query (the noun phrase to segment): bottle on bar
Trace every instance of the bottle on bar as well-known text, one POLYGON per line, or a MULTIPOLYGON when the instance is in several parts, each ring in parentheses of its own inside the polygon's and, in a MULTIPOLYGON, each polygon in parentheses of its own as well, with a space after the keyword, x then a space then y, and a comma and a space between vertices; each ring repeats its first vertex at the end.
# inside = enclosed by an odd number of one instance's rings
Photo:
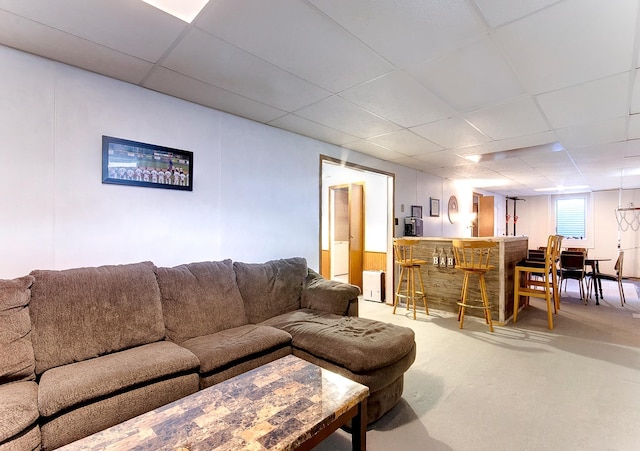
POLYGON ((442 251, 440 254, 440 267, 446 268, 447 264, 447 258, 445 249, 443 246, 442 251))
POLYGON ((447 265, 449 268, 453 268, 455 266, 454 262, 454 258, 453 251, 454 250, 450 249, 447 254, 447 265))

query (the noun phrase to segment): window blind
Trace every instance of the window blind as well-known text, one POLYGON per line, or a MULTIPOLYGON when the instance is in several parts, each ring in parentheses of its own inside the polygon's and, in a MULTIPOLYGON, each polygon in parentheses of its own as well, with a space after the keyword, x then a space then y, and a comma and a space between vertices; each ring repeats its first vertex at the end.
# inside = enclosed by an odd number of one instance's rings
POLYGON ((585 219, 586 211, 585 198, 565 198, 556 200, 556 233, 563 236, 566 239, 584 239, 586 234, 585 232, 586 228, 585 219))

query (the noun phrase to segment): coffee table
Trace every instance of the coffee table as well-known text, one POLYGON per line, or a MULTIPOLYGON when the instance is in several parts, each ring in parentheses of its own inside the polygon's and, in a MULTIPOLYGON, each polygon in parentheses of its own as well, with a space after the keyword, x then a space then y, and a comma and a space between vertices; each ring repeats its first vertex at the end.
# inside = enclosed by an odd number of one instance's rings
POLYGON ((112 450, 128 449, 193 451, 198 450, 284 450, 311 449, 340 427, 351 421, 353 450, 366 450, 366 401, 369 391, 367 387, 294 356, 290 355, 255 369, 65 446, 62 450, 112 450))

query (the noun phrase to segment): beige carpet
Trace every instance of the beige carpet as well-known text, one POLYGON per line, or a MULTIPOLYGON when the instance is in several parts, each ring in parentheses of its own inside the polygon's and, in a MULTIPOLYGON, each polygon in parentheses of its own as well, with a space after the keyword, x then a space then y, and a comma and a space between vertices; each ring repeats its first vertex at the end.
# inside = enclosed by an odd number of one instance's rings
MULTIPOLYGON (((406 374, 403 398, 397 406, 369 428, 366 439, 370 450, 640 450, 640 302, 633 283, 625 284, 626 306, 621 307, 615 282, 603 282, 604 299, 598 307, 592 298, 586 306, 578 297, 576 281, 569 281, 568 292, 563 294, 560 313, 554 316, 555 330, 548 331, 544 301, 532 298, 530 307, 520 313, 518 323, 497 327, 492 335, 482 320, 470 317, 465 322, 465 329, 459 330, 455 315, 433 309, 428 317, 421 311, 416 322, 404 308, 392 316, 392 308, 384 304, 360 301, 360 315, 413 328, 416 333, 418 352, 416 361, 406 374)), ((315 449, 320 450, 351 450, 350 434, 339 430, 315 449)))

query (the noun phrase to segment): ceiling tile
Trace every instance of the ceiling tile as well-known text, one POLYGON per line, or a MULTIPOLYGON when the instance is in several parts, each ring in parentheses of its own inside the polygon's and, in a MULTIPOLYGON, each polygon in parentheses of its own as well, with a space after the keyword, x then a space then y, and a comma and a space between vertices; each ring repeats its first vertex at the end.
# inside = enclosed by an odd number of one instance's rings
POLYGON ((561 0, 528 0, 525 2, 521 1, 489 0, 475 0, 484 16, 492 27, 495 27, 520 18, 557 2, 561 0))
POLYGON ((479 145, 456 149, 456 153, 462 156, 480 155, 508 150, 520 149, 552 143, 558 140, 557 135, 552 131, 539 133, 532 135, 520 136, 512 138, 484 143, 479 145))
POLYGON ((628 133, 628 139, 640 139, 640 114, 639 114, 629 116, 628 133))
POLYGON ((405 157, 405 155, 397 153, 368 141, 364 140, 359 140, 354 142, 343 145, 343 147, 357 151, 369 155, 386 160, 392 160, 401 158, 405 157))
POLYGON ((297 115, 326 126, 361 138, 367 138, 391 132, 400 129, 400 127, 365 110, 337 96, 332 96, 321 101, 297 111, 297 115))
POLYGON ((616 146, 624 148, 625 156, 629 157, 630 156, 640 156, 640 140, 632 140, 622 143, 616 143, 616 146))
POLYGON ((627 120, 624 116, 620 118, 608 119, 603 121, 576 126, 557 130, 557 133, 563 146, 568 149, 576 147, 616 142, 625 140, 627 133, 627 120))
POLYGON ((344 98, 370 111, 404 127, 409 127, 451 117, 456 112, 439 99, 427 89, 403 71, 398 70, 346 91, 340 94, 344 98))
POLYGON ((612 165, 616 167, 621 167, 621 162, 627 153, 627 147, 625 143, 612 143, 610 144, 605 144, 582 147, 577 147, 570 150, 569 153, 574 161, 581 167, 591 165, 599 168, 604 171, 608 167, 612 165))
POLYGON ((403 129, 398 131, 368 139, 369 141, 405 155, 410 156, 424 154, 442 150, 442 147, 423 138, 415 134, 408 130, 403 129))
POLYGON ((442 151, 434 152, 427 154, 416 156, 418 160, 428 163, 434 167, 449 167, 469 165, 469 161, 456 155, 454 152, 447 150, 442 151))
POLYGON ((635 114, 640 113, 640 70, 634 70, 634 81, 632 91, 631 103, 630 110, 630 114, 635 114))
POLYGON ((0 9, 0 42, 37 55, 41 55, 54 60, 135 84, 139 84, 153 67, 151 63, 93 42, 15 15, 4 11, 0 9))
POLYGON ((98 2, 70 0, 57 0, 53 2, 47 0, 3 1, 2 8, 40 23, 82 38, 151 62, 155 62, 160 59, 167 49, 186 27, 186 23, 141 1, 119 0, 102 1, 98 2))
POLYGON ((509 65, 489 38, 484 38, 465 46, 449 52, 438 58, 410 65, 407 70, 411 75, 431 89, 445 101, 458 111, 465 112, 521 95, 525 92, 509 65))
POLYGON ((194 28, 180 41, 163 62, 163 66, 185 75, 289 112, 319 100, 330 95, 328 92, 273 65, 198 29, 194 28))
POLYGON ((286 114, 283 111, 225 90, 185 76, 162 67, 157 67, 144 83, 145 87, 212 108, 261 122, 267 122, 286 114))
POLYGON ((462 176, 470 178, 480 177, 497 178, 500 176, 495 171, 487 167, 478 164, 472 163, 468 163, 468 164, 456 166, 455 169, 456 173, 462 176))
POLYGON ((412 131, 445 148, 450 149, 465 147, 485 143, 490 139, 461 118, 452 118, 411 128, 412 131))
POLYGON ((271 125, 291 131, 337 145, 341 145, 352 142, 357 141, 357 137, 353 136, 292 114, 288 114, 268 123, 271 125))
POLYGON ((352 0, 308 0, 330 17, 390 61, 400 67, 419 61, 435 57, 485 32, 486 28, 480 17, 466 0, 431 1, 415 0, 390 1, 352 0))
POLYGON ((503 159, 486 161, 484 161, 478 164, 482 166, 503 173, 527 173, 531 171, 531 166, 519 158, 507 158, 503 159))
POLYGON ((630 70, 632 63, 638 2, 625 0, 566 0, 497 29, 494 35, 529 93, 537 94, 630 70))
POLYGON ((407 156, 403 156, 403 157, 391 160, 394 163, 407 167, 423 171, 424 170, 428 169, 427 164, 413 157, 407 156))
POLYGON ((496 140, 507 139, 525 135, 531 135, 549 130, 550 127, 533 100, 528 96, 522 97, 497 105, 470 113, 466 114, 465 117, 468 121, 487 135, 496 140))
POLYGON ((567 151, 549 152, 545 151, 538 153, 520 157, 524 162, 537 169, 545 168, 563 170, 568 169, 575 170, 574 164, 567 151))
POLYGON ((280 0, 276 2, 266 2, 262 0, 217 0, 198 17, 197 25, 220 38, 332 92, 336 93, 391 71, 393 66, 325 15, 309 4, 296 0, 280 0))
POLYGON ((517 171, 508 171, 500 172, 503 176, 516 180, 525 185, 530 186, 533 188, 543 188, 549 186, 549 180, 533 168, 529 168, 529 170, 525 172, 517 171))
POLYGON ((621 74, 543 94, 537 96, 537 100, 552 126, 556 128, 564 128, 628 115, 628 100, 629 72, 621 74))

